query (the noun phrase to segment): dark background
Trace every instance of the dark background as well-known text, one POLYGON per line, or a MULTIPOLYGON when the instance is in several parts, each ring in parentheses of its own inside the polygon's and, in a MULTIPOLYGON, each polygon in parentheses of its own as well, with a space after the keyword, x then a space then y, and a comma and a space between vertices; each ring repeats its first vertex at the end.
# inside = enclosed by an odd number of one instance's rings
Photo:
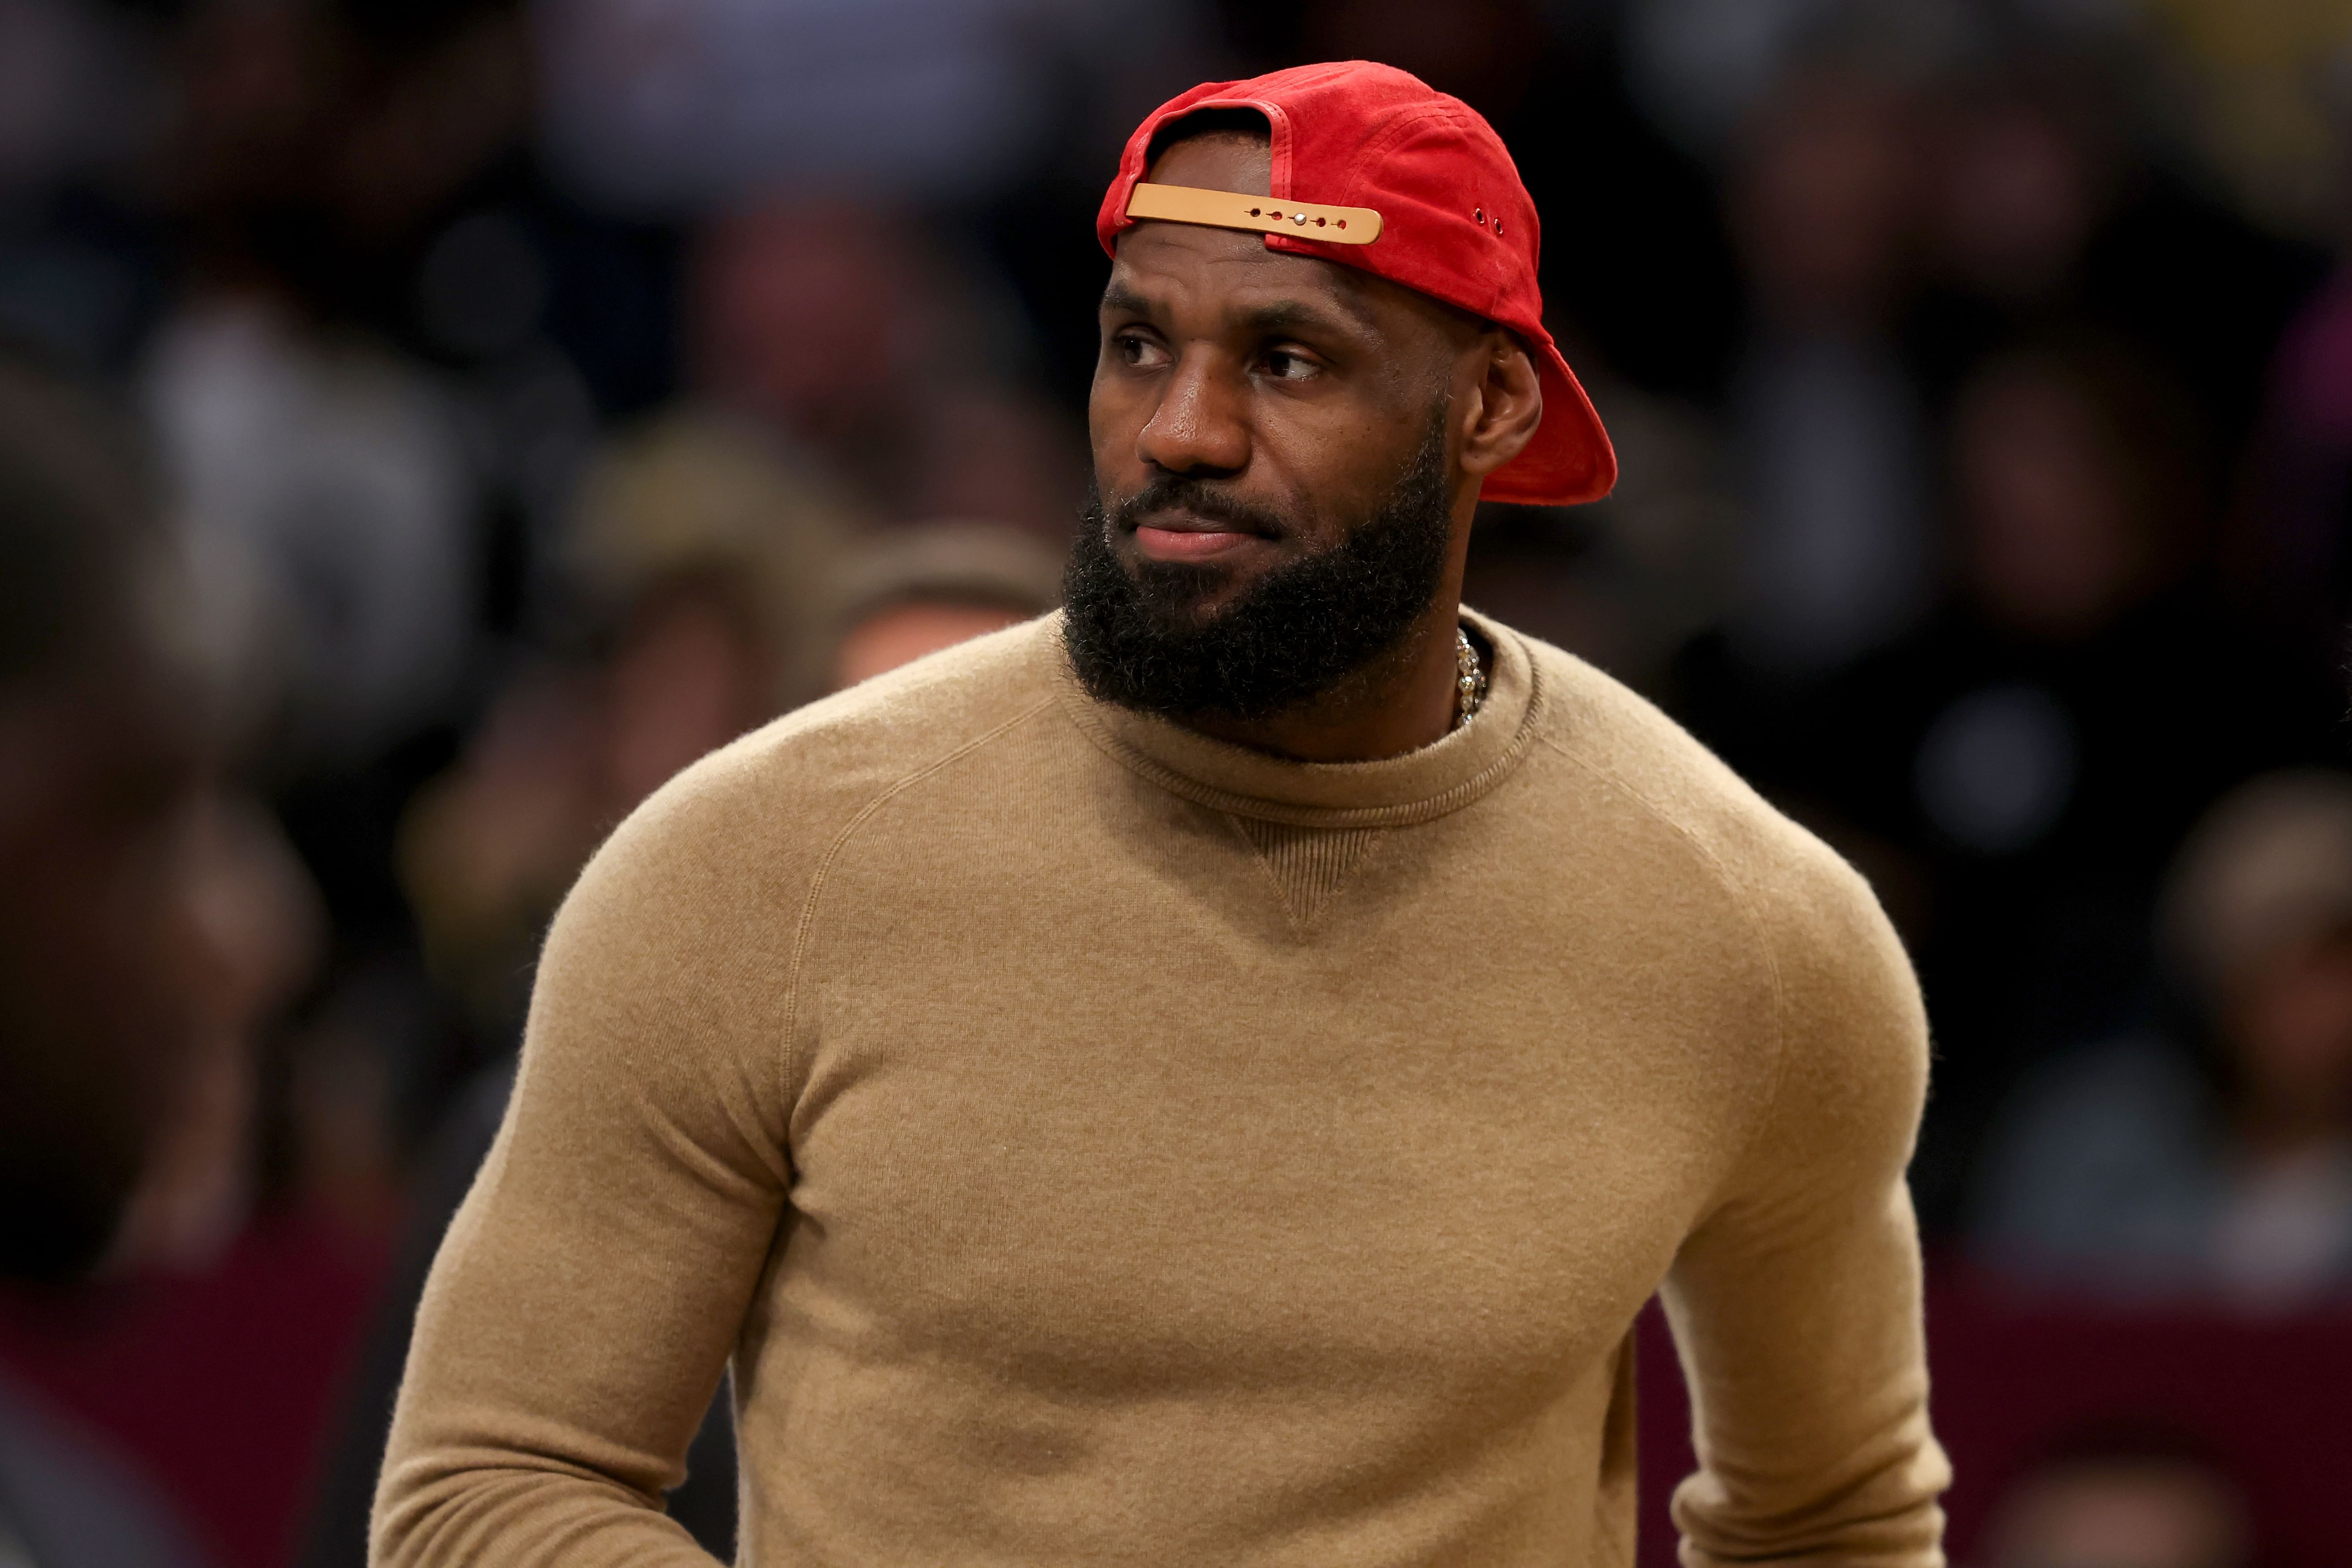
MULTIPOLYGON (((369 1330, 397 1338, 399 1238, 430 1219, 436 1130, 511 1053, 540 925, 595 837, 678 761, 824 688, 852 571, 942 519, 1050 558, 1083 500, 1099 195, 1134 121, 1192 82, 1323 58, 1384 59, 1470 101, 1501 131, 1542 214, 1548 318, 1621 446, 1625 482, 1593 508, 1485 510, 1467 598, 1604 667, 1658 701, 1870 876, 1919 963, 1938 1045, 1937 1081, 1912 1184, 1931 1247, 1931 1340, 1962 1561, 2025 1563, 2051 1509, 2116 1505, 2178 1551, 2116 1564, 2323 1563, 2342 1556, 2326 1479, 2352 1471, 2352 1019, 2338 1004, 2352 895, 2311 914, 2313 888, 2347 887, 2345 612, 2352 584, 2352 289, 2341 273, 2352 6, 2267 0, 1503 0, 1190 4, 1183 0, 0 0, 0 340, 102 386, 152 433, 196 595, 195 647, 223 695, 218 751, 236 868, 221 890, 244 962, 203 1074, 105 1280, 67 1293, 0 1293, 0 1364, 145 1473, 222 1565, 274 1568, 318 1534, 333 1445, 375 1418, 355 1372, 369 1330), (2252 800, 2252 828, 2181 860, 2218 802, 2252 800), (698 651, 700 605, 757 667, 698 651), (2283 937, 2245 911, 2293 905, 2305 922, 2283 937), (2262 872, 2272 839, 2316 847, 2262 872), (2294 799, 2235 793, 2289 773, 2294 799)), ((1645 1561, 1663 1562, 1681 1416, 1664 1337, 1645 1342, 1645 1561)))

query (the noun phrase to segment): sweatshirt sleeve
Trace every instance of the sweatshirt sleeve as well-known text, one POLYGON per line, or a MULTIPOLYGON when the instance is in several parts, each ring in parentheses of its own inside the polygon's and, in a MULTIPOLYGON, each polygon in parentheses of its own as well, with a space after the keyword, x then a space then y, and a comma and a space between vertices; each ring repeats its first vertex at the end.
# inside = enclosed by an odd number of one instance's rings
POLYGON ((1680 1252, 1664 1293, 1691 1394, 1699 1470, 1676 1489, 1673 1508, 1688 1568, 1765 1563, 1936 1568, 1943 1563, 1940 1495, 1950 1470, 1928 1426, 1918 1238, 1904 1173, 1915 1141, 1926 1083, 1928 1040, 1918 989, 1897 938, 1861 879, 1809 840, 1793 874, 1776 878, 1760 917, 1777 992, 1779 1078, 1765 1117, 1711 1211, 1680 1252))
POLYGON ((554 922, 541 963, 515 1091, 494 1147, 440 1249, 420 1307, 375 1507, 370 1562, 383 1568, 469 1564, 706 1565, 712 1562, 663 1510, 662 1492, 680 1481, 688 1445, 714 1392, 783 1216, 787 1186, 784 1044, 793 930, 804 881, 775 821, 796 815, 729 804, 725 753, 656 795, 593 860, 554 922))

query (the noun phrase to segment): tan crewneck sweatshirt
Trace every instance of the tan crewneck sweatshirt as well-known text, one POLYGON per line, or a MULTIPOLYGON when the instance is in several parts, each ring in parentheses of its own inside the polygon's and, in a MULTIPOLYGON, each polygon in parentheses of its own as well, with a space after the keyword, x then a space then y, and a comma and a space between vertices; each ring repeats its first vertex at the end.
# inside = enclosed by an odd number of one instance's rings
POLYGON ((1864 883, 1650 707, 1580 661, 1474 617, 1495 648, 1492 695, 1472 722, 1423 751, 1371 764, 1292 764, 1089 701, 1069 678, 1051 618, 970 644, 797 712, 694 766, 623 825, 584 873, 549 936, 511 1110, 425 1296, 378 1503, 374 1562, 388 1565, 705 1563, 659 1502, 731 1357, 744 1497, 740 1562, 773 1568, 876 1565, 1621 1565, 1631 1562, 1634 1479, 1629 1325, 1662 1288, 1694 1391, 1702 1468, 1676 1494, 1687 1563, 1937 1564, 1944 1461, 1927 1429, 1915 1228, 1901 1177, 1924 1088, 1925 1025, 1906 961, 1864 883))

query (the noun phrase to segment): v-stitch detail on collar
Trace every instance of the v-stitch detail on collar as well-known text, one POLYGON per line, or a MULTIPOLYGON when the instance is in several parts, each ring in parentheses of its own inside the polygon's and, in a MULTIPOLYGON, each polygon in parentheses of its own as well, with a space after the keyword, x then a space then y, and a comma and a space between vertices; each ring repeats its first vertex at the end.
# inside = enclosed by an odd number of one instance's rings
POLYGON ((1226 818, 1251 847, 1295 931, 1305 935, 1352 875, 1366 862, 1385 830, 1379 828, 1310 828, 1225 813, 1226 818))

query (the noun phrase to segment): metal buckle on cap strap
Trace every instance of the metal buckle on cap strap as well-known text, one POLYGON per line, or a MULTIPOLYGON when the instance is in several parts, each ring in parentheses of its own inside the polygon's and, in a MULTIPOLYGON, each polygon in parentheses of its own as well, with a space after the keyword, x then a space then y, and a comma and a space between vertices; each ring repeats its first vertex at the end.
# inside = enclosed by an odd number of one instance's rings
POLYGON ((1134 186, 1127 207, 1128 217, 1157 219, 1296 236, 1335 244, 1361 245, 1372 243, 1381 233, 1382 218, 1375 209, 1297 202, 1199 188, 1139 183, 1134 186))

